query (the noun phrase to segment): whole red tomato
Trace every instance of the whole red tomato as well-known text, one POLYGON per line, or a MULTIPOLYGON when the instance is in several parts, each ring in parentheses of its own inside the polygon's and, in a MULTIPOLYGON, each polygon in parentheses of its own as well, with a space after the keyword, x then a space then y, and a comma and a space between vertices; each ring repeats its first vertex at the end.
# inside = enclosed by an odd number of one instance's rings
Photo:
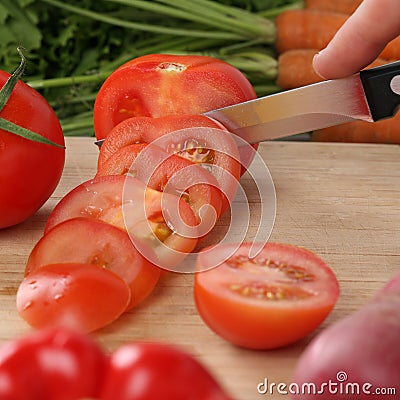
MULTIPOLYGON (((45 202, 55 189, 61 177, 64 165, 65 155, 64 148, 32 141, 4 130, 0 129, 0 229, 20 223, 35 213, 45 202)), ((38 134, 64 147, 64 136, 56 114, 43 96, 22 81, 18 81, 4 107, 0 112, 0 118, 4 119, 38 134)), ((10 75, 4 71, 0 71, 0 88, 2 88, 10 75)))
POLYGON ((225 400, 231 399, 207 368, 187 352, 170 344, 132 342, 123 345, 110 354, 106 354, 92 337, 63 328, 57 328, 38 331, 26 336, 8 342, 0 348, 0 400, 70 400, 74 399, 123 400, 225 400))
POLYGON ((97 96, 94 108, 94 126, 97 139, 104 139, 112 128, 120 122, 130 117, 145 116, 156 118, 165 116, 187 114, 199 114, 215 109, 256 98, 255 92, 251 84, 241 72, 230 64, 216 58, 197 55, 183 55, 151 54, 136 58, 124 64, 118 68, 106 79, 97 96))
POLYGON ((178 348, 170 344, 137 342, 125 344, 116 350, 110 357, 108 370, 106 374, 100 396, 100 400, 112 400, 116 398, 123 400, 228 400, 229 398, 223 389, 206 368, 190 355, 178 348))
POLYGON ((16 339, 6 343, 0 350, 0 399, 5 400, 64 400, 88 398, 96 398, 99 385, 103 378, 107 362, 107 357, 93 340, 88 336, 77 334, 64 328, 37 331, 27 336, 16 339))

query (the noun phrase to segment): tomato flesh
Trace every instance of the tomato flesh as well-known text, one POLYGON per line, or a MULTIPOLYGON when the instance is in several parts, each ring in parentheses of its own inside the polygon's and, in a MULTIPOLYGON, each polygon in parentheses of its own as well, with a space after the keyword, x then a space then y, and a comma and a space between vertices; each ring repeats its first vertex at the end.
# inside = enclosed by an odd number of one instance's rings
MULTIPOLYGON (((196 305, 200 314, 208 326, 223 338, 239 346, 256 349, 272 349, 291 344, 309 334, 321 324, 333 308, 339 295, 339 288, 337 280, 331 269, 313 253, 303 248, 279 243, 267 243, 256 257, 249 258, 250 243, 238 245, 225 245, 224 251, 232 249, 232 254, 216 267, 196 274, 194 290, 196 305)), ((222 252, 219 250, 199 252, 198 261, 198 268, 204 269, 216 257, 215 252, 222 252)))
POLYGON ((129 286, 131 293, 128 309, 137 305, 149 295, 158 281, 160 274, 160 269, 145 259, 133 245, 131 240, 126 232, 112 225, 90 218, 79 217, 69 219, 57 225, 43 236, 34 247, 28 259, 25 273, 27 277, 43 265, 67 262, 89 264, 111 270, 123 279, 129 286))
MULTIPOLYGON (((206 169, 210 178, 204 177, 206 184, 211 180, 211 187, 216 179, 217 187, 213 189, 219 189, 222 199, 218 199, 214 194, 214 203, 210 203, 216 210, 218 215, 224 212, 230 205, 235 197, 242 170, 239 151, 233 136, 216 122, 202 115, 181 115, 157 118, 140 117, 128 119, 122 122, 113 129, 102 144, 98 160, 98 170, 101 171, 108 167, 108 162, 114 162, 112 156, 123 159, 127 158, 128 147, 139 154, 134 158, 137 168, 144 168, 150 173, 158 168, 161 162, 157 161, 157 157, 153 156, 155 147, 160 148, 169 154, 177 155, 206 169), (139 152, 139 144, 152 144, 139 152), (221 212, 218 212, 216 201, 220 203, 221 212)), ((175 161, 167 161, 172 164, 175 161)))
POLYGON ((126 309, 130 302, 131 291, 125 281, 110 270, 93 264, 64 263, 46 265, 42 266, 29 274, 20 284, 17 294, 17 309, 22 318, 35 328, 43 328, 59 326, 66 327, 82 332, 91 332, 109 324, 118 318, 126 309))
POLYGON ((172 268, 181 262, 183 258, 195 248, 198 240, 197 218, 188 204, 177 196, 167 193, 162 193, 148 187, 142 182, 132 177, 119 175, 113 176, 100 176, 79 185, 70 192, 60 201, 51 214, 46 225, 45 233, 61 222, 76 217, 83 217, 100 220, 126 231, 136 248, 144 258, 162 268, 172 268))
POLYGON ((202 214, 202 206, 209 206, 213 208, 217 219, 221 215, 222 201, 223 199, 222 194, 218 189, 218 185, 214 177, 210 172, 190 161, 176 155, 171 155, 165 152, 157 146, 149 146, 144 143, 137 143, 125 146, 116 151, 110 158, 99 167, 96 177, 110 175, 131 175, 144 182, 151 188, 158 191, 165 191, 178 195, 190 205, 199 221, 204 217, 202 214), (154 168, 150 168, 149 165, 154 165, 154 168))
POLYGON ((201 114, 208 111, 252 99, 256 97, 255 91, 249 81, 238 69, 227 63, 211 57, 201 56, 183 56, 163 54, 152 54, 139 57, 124 64, 115 70, 104 82, 97 95, 94 108, 94 126, 97 139, 102 139, 106 137, 113 127, 128 118, 142 116, 155 118, 172 115, 193 114, 201 114))

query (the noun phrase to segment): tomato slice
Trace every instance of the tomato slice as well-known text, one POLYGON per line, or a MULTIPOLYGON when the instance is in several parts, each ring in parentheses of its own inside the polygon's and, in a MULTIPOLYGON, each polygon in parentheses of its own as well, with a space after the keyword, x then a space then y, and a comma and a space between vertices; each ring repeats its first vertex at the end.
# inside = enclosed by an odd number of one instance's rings
POLYGON ((239 346, 255 349, 272 349, 291 344, 309 334, 321 324, 333 308, 339 295, 339 287, 337 279, 331 269, 317 256, 304 248, 278 243, 267 243, 255 257, 249 258, 251 243, 242 244, 229 244, 206 249, 198 254, 198 268, 204 270, 196 274, 194 290, 196 305, 201 316, 207 325, 223 338, 239 346), (224 261, 219 262, 217 267, 204 271, 208 267, 214 265, 216 259, 220 258, 222 253, 224 261))
MULTIPOLYGON (((193 162, 200 165, 211 173, 217 181, 218 186, 224 197, 221 210, 226 211, 235 196, 242 171, 239 150, 231 133, 222 128, 220 124, 202 115, 181 115, 158 118, 130 118, 117 125, 109 134, 101 146, 98 162, 99 171, 111 156, 124 147, 140 143, 145 143, 162 148, 169 154, 176 154, 193 162)), ((146 157, 142 153, 148 154, 143 151, 136 158, 146 157)), ((152 163, 152 167, 156 168, 159 164, 152 163)), ((139 165, 143 161, 138 161, 139 165)))
POLYGON ((54 208, 48 218, 44 231, 45 234, 55 226, 65 220, 77 217, 84 217, 102 220, 103 213, 108 209, 121 206, 124 186, 127 179, 122 176, 105 176, 103 177, 97 177, 81 183, 65 195, 54 208))
POLYGON ((188 204, 177 196, 166 193, 161 193, 147 187, 144 196, 136 201, 130 201, 137 197, 137 186, 129 185, 124 187, 124 201, 121 208, 113 210, 104 215, 104 220, 112 223, 127 231, 133 243, 143 256, 159 267, 174 271, 185 270, 185 266, 182 262, 190 252, 194 250, 200 236, 196 217, 188 204))
POLYGON ((218 400, 228 400, 229 398, 225 392, 208 370, 191 355, 176 347, 168 344, 146 342, 125 344, 117 349, 110 357, 110 367, 105 377, 100 396, 101 400, 141 400, 157 400, 161 398, 165 400, 197 400, 201 399, 218 400))
POLYGON ((27 261, 25 276, 31 275, 36 270, 44 265, 68 262, 90 264, 111 270, 123 279, 131 289, 131 297, 127 308, 129 309, 137 305, 149 295, 158 281, 160 274, 160 269, 145 259, 133 245, 129 235, 124 231, 116 227, 98 220, 81 217, 66 220, 57 225, 43 236, 34 247, 27 261))
POLYGON ((143 143, 136 143, 122 147, 118 150, 98 168, 96 176, 115 175, 131 175, 147 184, 149 187, 158 191, 167 191, 170 193, 178 195, 190 205, 199 221, 205 218, 214 218, 213 226, 221 214, 222 202, 223 198, 216 181, 212 174, 200 166, 186 159, 177 155, 170 155, 157 146, 143 143), (205 211, 207 207, 211 207, 212 216, 207 216, 205 211))
POLYGON ((96 177, 79 185, 67 194, 57 205, 52 212, 45 227, 46 234, 62 221, 77 217, 85 217, 100 220, 124 230, 129 234, 129 238, 143 257, 160 267, 169 269, 173 268, 181 262, 187 254, 193 250, 198 242, 199 232, 197 228, 197 218, 188 204, 177 196, 167 193, 162 193, 148 187, 142 182, 132 177, 119 175, 111 176, 96 177))
POLYGON ((12 340, 3 345, 0 350, 0 399, 5 400, 65 400, 89 398, 98 398, 98 387, 103 378, 108 359, 97 344, 88 336, 63 328, 37 330, 26 336, 12 340))
POLYGON ((65 263, 45 265, 31 272, 21 283, 17 293, 17 309, 22 318, 35 328, 41 328, 58 326, 70 328, 80 332, 90 332, 106 326, 118 318, 126 309, 130 302, 131 291, 124 280, 110 270, 98 265, 63 262, 65 263))
POLYGON ((106 137, 113 127, 128 118, 142 116, 155 118, 172 115, 193 114, 201 114, 208 111, 255 98, 256 94, 250 82, 239 70, 227 63, 215 58, 198 55, 192 56, 182 55, 152 54, 139 57, 127 62, 115 70, 104 82, 97 95, 94 107, 94 126, 97 139, 102 139, 106 137))

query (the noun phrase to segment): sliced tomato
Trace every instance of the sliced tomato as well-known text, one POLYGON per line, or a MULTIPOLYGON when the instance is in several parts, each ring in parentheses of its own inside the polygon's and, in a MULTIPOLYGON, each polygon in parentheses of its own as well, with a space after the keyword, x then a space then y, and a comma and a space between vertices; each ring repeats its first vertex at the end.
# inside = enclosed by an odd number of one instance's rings
POLYGON ((97 95, 94 108, 94 126, 97 139, 103 139, 108 135, 112 128, 124 120, 131 117, 144 116, 155 118, 172 115, 191 114, 199 114, 215 109, 252 99, 256 97, 256 93, 248 80, 238 69, 227 63, 215 58, 197 55, 193 56, 160 54, 149 54, 129 61, 118 68, 107 78, 97 95))
POLYGON ((115 152, 111 154, 109 158, 102 162, 99 162, 98 165, 96 176, 117 175, 134 175, 134 172, 132 172, 132 165, 134 161, 137 157, 140 152, 146 148, 147 143, 134 143, 122 147, 115 150, 115 152))
POLYGON ((170 155, 157 146, 140 143, 124 146, 113 154, 98 170, 96 177, 107 175, 132 175, 157 191, 165 191, 179 196, 189 204, 200 222, 205 219, 210 221, 210 231, 221 214, 223 197, 216 180, 211 173, 193 162, 177 155, 170 155))
MULTIPOLYGON (((144 143, 159 147, 169 154, 175 154, 201 166, 210 172, 216 180, 219 188, 223 195, 222 210, 226 211, 235 196, 242 171, 239 150, 231 133, 224 129, 216 122, 207 117, 200 115, 181 115, 158 118, 148 118, 144 117, 128 119, 122 122, 113 129, 102 144, 98 161, 98 169, 100 170, 110 157, 118 151, 128 146, 144 143)), ((152 171, 151 167, 155 169, 159 165, 148 155, 149 160, 145 159, 147 153, 142 152, 136 159, 144 158, 137 163, 152 162, 147 168, 152 171)), ((139 147, 135 146, 132 150, 136 151, 139 147)))
POLYGON ((127 308, 129 309, 137 305, 149 295, 158 281, 160 274, 160 269, 144 258, 134 246, 128 234, 124 231, 116 227, 98 220, 81 217, 66 220, 57 225, 43 236, 34 247, 28 259, 26 267, 26 276, 31 274, 43 265, 70 262, 68 263, 77 263, 90 264, 102 267, 112 271, 122 278, 128 285, 131 291, 131 297, 127 308))
MULTIPOLYGON (((17 309, 22 318, 35 328, 42 328, 58 326, 70 328, 80 332, 91 332, 109 324, 118 318, 126 309, 130 302, 131 292, 125 281, 119 276, 110 270, 94 264, 68 263, 64 261, 64 263, 45 265, 31 272, 29 276, 25 277, 19 287, 17 294, 17 309)), ((68 249, 73 252, 73 246, 68 249)))
POLYGON ((168 193, 162 193, 147 187, 141 198, 137 196, 138 185, 126 185, 124 189, 124 201, 120 213, 112 209, 103 219, 108 220, 126 230, 135 246, 143 256, 159 267, 176 271, 185 265, 180 265, 189 253, 194 250, 200 236, 196 217, 189 205, 179 197, 168 193))
POLYGON ((111 176, 96 177, 79 185, 66 195, 56 206, 49 217, 45 230, 46 234, 55 226, 61 222, 76 217, 85 217, 99 220, 115 226, 129 233, 129 238, 141 255, 152 263, 163 268, 171 268, 178 264, 189 253, 195 248, 199 234, 197 228, 197 218, 188 204, 177 196, 171 194, 159 192, 148 187, 142 182, 132 177, 119 175, 111 176))
MULTIPOLYGON (((141 143, 149 143, 153 142, 162 136, 170 134, 175 135, 175 131, 187 130, 188 134, 176 148, 165 148, 171 153, 179 152, 183 155, 184 150, 187 149, 186 157, 191 156, 192 161, 205 162, 209 162, 215 158, 213 151, 219 151, 222 153, 229 151, 225 156, 229 156, 229 162, 226 167, 230 166, 230 163, 237 164, 237 149, 236 144, 230 134, 221 133, 220 131, 228 132, 221 124, 212 119, 202 115, 178 115, 157 118, 145 117, 138 117, 130 118, 119 124, 112 129, 107 136, 108 139, 102 143, 98 160, 99 168, 113 154, 122 147, 132 144, 141 143), (191 133, 196 132, 190 128, 208 128, 201 138, 204 143, 196 143, 196 137, 191 140, 191 133), (205 143, 209 144, 208 148, 202 147, 205 143), (236 161, 234 158, 236 154, 236 161)), ((223 162, 220 167, 224 167, 223 162)))
POLYGON ((121 207, 122 204, 123 190, 126 178, 122 176, 103 176, 83 182, 74 188, 64 196, 54 208, 49 216, 44 230, 45 234, 55 226, 65 220, 77 217, 83 217, 97 219, 101 220, 105 211, 115 207, 121 207))
POLYGON ((204 270, 196 274, 194 290, 196 305, 201 316, 207 325, 221 337, 239 346, 255 349, 272 349, 291 344, 309 334, 321 324, 333 308, 339 295, 339 285, 333 271, 315 254, 303 248, 285 244, 267 243, 255 257, 249 258, 251 243, 229 244, 206 249, 198 254, 198 268, 204 270), (205 271, 216 263, 218 259, 218 266, 205 271))
POLYGON ((94 340, 87 336, 65 328, 54 328, 34 331, 28 335, 8 341, 0 350, 0 399, 5 400, 65 400, 89 398, 98 398, 99 384, 103 379, 108 359, 94 340))

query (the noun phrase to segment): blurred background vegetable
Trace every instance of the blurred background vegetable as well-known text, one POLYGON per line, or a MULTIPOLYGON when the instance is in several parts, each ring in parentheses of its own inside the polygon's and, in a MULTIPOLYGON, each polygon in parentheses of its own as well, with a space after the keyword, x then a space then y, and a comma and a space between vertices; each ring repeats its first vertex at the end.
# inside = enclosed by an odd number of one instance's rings
MULTIPOLYGON (((15 47, 23 45, 27 50, 28 65, 23 80, 43 94, 53 107, 60 120, 65 135, 93 135, 93 105, 98 90, 105 79, 113 70, 130 59, 151 53, 198 54, 208 55, 225 60, 239 69, 246 75, 260 96, 316 82, 322 80, 312 69, 312 56, 328 43, 337 30, 362 1, 360 0, 240 0, 97 0, 0 0, 0 69, 13 72, 20 61, 15 47)), ((371 127, 366 130, 359 129, 360 123, 346 125, 345 133, 333 129, 311 136, 315 140, 376 142, 385 143, 400 143, 400 138, 395 134, 387 135, 386 129, 397 132, 397 127, 392 129, 393 121, 371 127), (353 127, 359 133, 349 135, 353 127)), ((389 44, 372 66, 379 65, 400 57, 400 36, 389 44)), ((295 140, 310 138, 309 134, 294 136, 295 140)))
POLYGON ((254 85, 259 96, 280 90, 276 84, 277 64, 274 46, 276 36, 274 18, 286 9, 303 7, 303 2, 298 0, 224 0, 220 1, 202 0, 153 1, 133 0, 70 0, 66 2, 55 0, 2 0, 0 7, 0 69, 12 72, 20 62, 15 48, 22 44, 27 50, 28 65, 23 80, 42 93, 54 108, 61 121, 65 135, 93 135, 92 107, 97 91, 110 72, 129 59, 151 53, 196 53, 209 55, 223 59, 240 69, 254 85))

